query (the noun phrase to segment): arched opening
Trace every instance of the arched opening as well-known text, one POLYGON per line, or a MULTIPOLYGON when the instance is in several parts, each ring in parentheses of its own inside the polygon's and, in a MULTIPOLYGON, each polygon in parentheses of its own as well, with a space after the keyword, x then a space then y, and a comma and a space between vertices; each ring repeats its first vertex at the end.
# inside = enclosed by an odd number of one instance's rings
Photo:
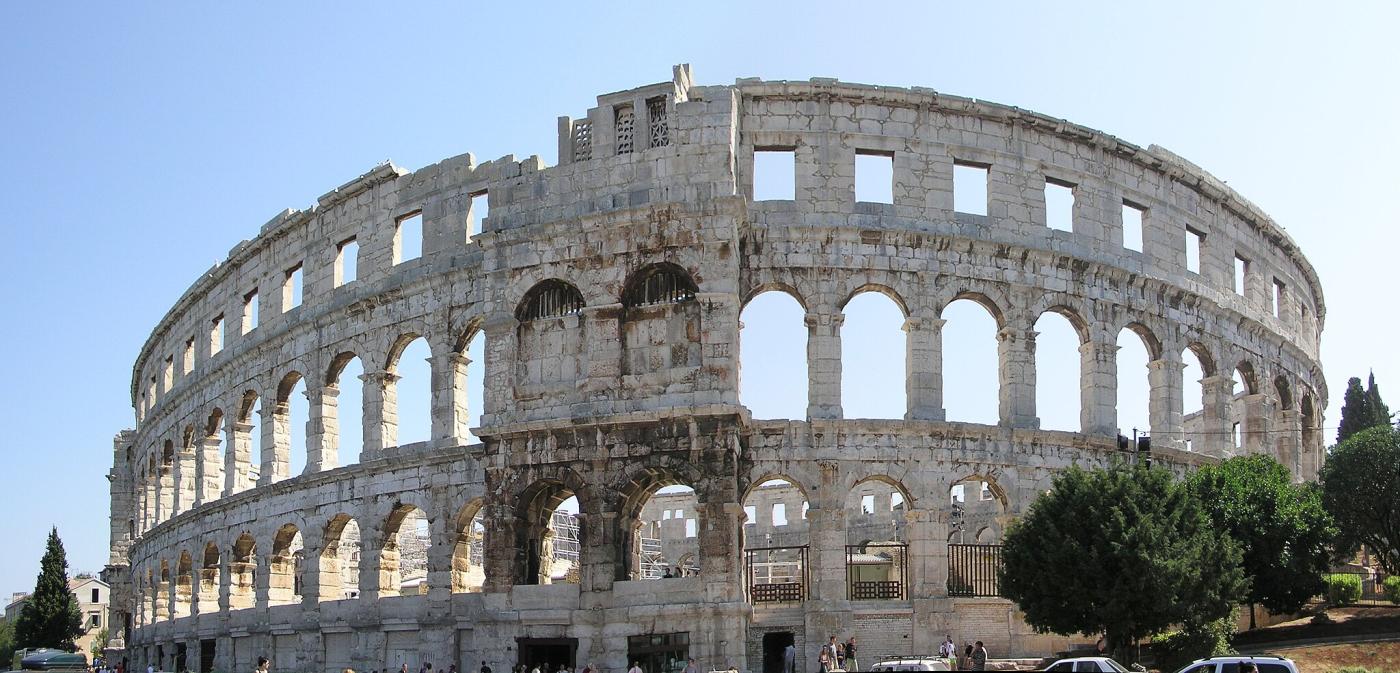
POLYGON ((786 602, 806 599, 811 579, 808 570, 809 543, 808 514, 808 499, 800 486, 785 476, 775 475, 763 479, 746 493, 743 502, 745 516, 741 538, 745 552, 747 583, 750 600, 755 603, 786 602))
POLYGON ((573 388, 584 373, 587 361, 583 346, 587 343, 586 324, 581 314, 585 302, 578 289, 569 283, 555 279, 541 281, 528 291, 516 309, 518 349, 517 368, 517 381, 523 386, 541 386, 539 390, 530 391, 532 395, 544 395, 547 389, 563 387, 573 388))
POLYGON ((971 299, 958 299, 948 304, 939 315, 945 322, 941 329, 942 338, 943 400, 947 420, 996 425, 1000 420, 1000 384, 998 342, 997 336, 999 329, 995 315, 983 304, 971 299))
POLYGON ((257 545, 251 534, 244 532, 235 542, 230 552, 229 571, 230 575, 229 602, 230 609, 243 609, 255 607, 255 586, 257 567, 257 545))
POLYGON ((200 473, 196 463, 198 454, 195 442, 195 429, 193 425, 186 425, 181 432, 179 448, 176 458, 175 468, 176 494, 175 513, 186 511, 193 507, 196 500, 196 491, 199 481, 200 473))
POLYGON ((361 536, 359 526, 353 518, 345 514, 338 514, 329 521, 325 530, 323 547, 318 560, 319 580, 318 587, 319 591, 318 602, 357 598, 359 594, 359 584, 361 549, 361 536))
POLYGON ((845 501, 846 545, 846 573, 847 597, 851 600, 901 600, 907 597, 908 578, 906 561, 908 554, 907 517, 908 499, 902 487, 892 478, 879 476, 864 479, 856 483, 848 493, 845 501))
POLYGON ((431 440, 431 352, 427 339, 416 337, 402 344, 386 369, 397 378, 386 382, 383 397, 383 414, 385 446, 399 446, 431 440))
POLYGON ((380 596, 413 595, 426 594, 428 590, 428 557, 431 541, 429 520, 423 510, 409 504, 400 504, 391 511, 384 526, 384 540, 381 549, 379 566, 380 596))
POLYGON ((284 475, 278 475, 279 479, 302 474, 306 471, 308 461, 306 437, 306 426, 309 419, 309 404, 304 377, 299 372, 293 372, 285 376, 279 386, 275 417, 275 436, 279 462, 288 461, 289 471, 284 475))
POLYGON ((579 583, 581 538, 580 504, 574 492, 561 483, 549 480, 538 482, 525 490, 518 498, 516 512, 517 559, 515 572, 517 584, 579 583))
POLYGON ((207 503, 219 498, 225 486, 223 470, 227 460, 227 443, 222 441, 224 418, 223 410, 215 406, 206 421, 203 432, 203 446, 198 448, 197 455, 200 462, 202 479, 198 487, 202 496, 202 502, 207 503))
POLYGON ((623 310, 621 333, 623 375, 642 375, 684 368, 676 376, 685 378, 685 369, 699 366, 701 359, 701 307, 695 299, 699 290, 688 273, 675 264, 662 263, 648 266, 633 274, 626 283, 622 296, 623 310))
POLYGON ((322 421, 325 428, 325 444, 334 449, 335 460, 333 465, 352 465, 360 462, 364 432, 364 400, 363 383, 364 369, 361 359, 352 353, 346 352, 338 355, 333 359, 327 378, 327 392, 334 390, 333 406, 329 399, 323 401, 322 421))
POLYGON ((1036 410, 1042 429, 1078 432, 1081 428, 1081 360, 1079 351, 1082 341, 1079 331, 1069 317, 1054 311, 1047 311, 1039 316, 1033 328, 1037 334, 1035 343, 1036 385, 1036 410))
POLYGON ((260 398, 255 391, 245 391, 239 415, 239 424, 235 431, 235 441, 236 445, 229 473, 234 476, 232 493, 244 491, 260 480, 263 437, 262 428, 262 414, 260 398))
POLYGON ((1248 397, 1259 392, 1252 365, 1246 361, 1238 364, 1232 375, 1233 385, 1233 392, 1231 404, 1233 445, 1237 451, 1244 451, 1251 442, 1251 434, 1255 428, 1251 427, 1248 411, 1248 397))
POLYGON ((804 309, 792 295, 782 291, 766 291, 755 296, 743 308, 740 317, 740 352, 739 393, 741 402, 748 407, 754 418, 799 420, 807 418, 808 378, 807 332, 804 309))
POLYGON ((466 422, 468 430, 464 435, 478 440, 470 429, 481 427, 481 417, 484 403, 485 337, 482 331, 478 329, 470 333, 464 346, 459 347, 459 352, 468 358, 461 384, 465 386, 465 391, 457 391, 466 402, 466 422))
POLYGON ((174 618, 188 617, 191 613, 193 581, 192 558, 188 551, 182 551, 176 565, 174 593, 174 618))
POLYGON ((1277 376, 1274 380, 1274 386, 1277 397, 1277 405, 1274 411, 1273 427, 1276 431, 1272 433, 1269 442, 1278 461, 1288 468, 1291 474, 1297 476, 1302 470, 1299 448, 1300 436, 1290 431, 1296 426, 1294 422, 1295 411, 1292 387, 1285 376, 1277 376))
POLYGON ((462 508, 455 519, 454 529, 455 535, 452 558, 451 589, 453 593, 473 593, 480 592, 484 583, 484 525, 482 520, 483 504, 481 499, 475 499, 462 508))
POLYGON ((1131 327, 1126 327, 1118 333, 1117 342, 1119 349, 1117 353, 1117 396, 1116 401, 1119 432, 1130 437, 1133 430, 1147 434, 1151 429, 1149 409, 1150 397, 1149 364, 1153 359, 1147 335, 1131 327))
POLYGON ((618 571, 618 579, 644 580, 667 579, 685 575, 687 571, 680 563, 682 556, 699 557, 699 504, 694 489, 673 474, 663 470, 646 470, 632 479, 625 492, 620 534, 622 564, 618 571))
POLYGON ((1204 435, 1205 378, 1209 375, 1207 369, 1195 350, 1189 347, 1181 353, 1182 364, 1181 405, 1183 417, 1183 438, 1182 449, 1189 451, 1198 451, 1207 444, 1204 435))
POLYGON ((161 559, 159 569, 159 580, 156 587, 155 620, 164 621, 170 619, 170 607, 171 575, 168 560, 161 559))
POLYGON ((220 573, 220 551, 217 545, 211 542, 206 544, 203 551, 198 590, 198 602, 201 612, 214 612, 218 610, 220 573))
POLYGON ((269 579, 269 587, 268 596, 270 605, 281 605, 297 603, 301 598, 301 570, 303 555, 303 544, 301 532, 294 524, 284 524, 275 534, 268 565, 269 579))
POLYGON ((1299 476, 1305 479, 1314 479, 1320 466, 1322 449, 1318 431, 1318 421, 1312 395, 1304 391, 1300 404, 1301 442, 1300 450, 1302 467, 1302 472, 1299 476))
POLYGON ((867 418, 904 419, 907 410, 906 381, 907 340, 904 328, 906 317, 899 304, 881 292, 872 290, 859 292, 842 307, 841 340, 842 374, 841 389, 842 415, 847 418, 867 418))
POLYGON ((174 443, 168 439, 164 441, 161 457, 157 485, 158 516, 156 523, 160 523, 172 517, 175 513, 175 486, 174 482, 175 458, 174 443))
POLYGON ((1004 490, 994 479, 981 475, 971 475, 952 483, 948 493, 949 502, 948 591, 950 596, 999 596, 999 581, 998 574, 1001 537, 1008 520, 1009 503, 1004 490))

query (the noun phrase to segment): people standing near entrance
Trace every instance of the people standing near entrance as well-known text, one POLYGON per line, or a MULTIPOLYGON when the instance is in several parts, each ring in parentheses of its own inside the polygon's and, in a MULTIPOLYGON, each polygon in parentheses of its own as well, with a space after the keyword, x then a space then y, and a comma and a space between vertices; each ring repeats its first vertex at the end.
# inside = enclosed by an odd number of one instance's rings
POLYGON ((857 656, 857 646, 855 636, 850 636, 844 646, 844 667, 846 671, 853 673, 859 671, 857 656))
POLYGON ((270 668, 270 661, 264 656, 260 656, 257 660, 255 672, 260 673, 267 673, 270 668))
POLYGON ((147 673, 155 673, 155 668, 153 664, 148 664, 147 669, 147 673))
POLYGON ((492 673, 492 669, 484 659, 481 663, 481 668, 479 669, 479 673, 492 673))
POLYGON ((796 673, 796 648, 793 643, 789 643, 784 649, 783 658, 783 673, 796 673))
POLYGON ((627 673, 644 673, 640 667, 640 662, 636 662, 634 661, 632 666, 627 673))
POLYGON ((988 653, 984 646, 982 641, 976 641, 971 657, 972 661, 972 670, 977 671, 981 671, 985 670, 988 653))
POLYGON ((683 671, 683 673, 700 673, 698 665, 694 658, 688 658, 687 665, 683 671))
POLYGON ((830 655, 827 649, 823 647, 818 656, 818 673, 827 673, 831 670, 832 666, 830 659, 830 655))
POLYGON ((842 649, 838 643, 835 635, 831 635, 828 642, 824 648, 828 656, 828 670, 834 669, 840 667, 840 658, 842 653, 842 649))
POLYGON ((966 643, 963 654, 963 658, 959 666, 959 670, 971 670, 971 661, 974 648, 971 643, 966 643))

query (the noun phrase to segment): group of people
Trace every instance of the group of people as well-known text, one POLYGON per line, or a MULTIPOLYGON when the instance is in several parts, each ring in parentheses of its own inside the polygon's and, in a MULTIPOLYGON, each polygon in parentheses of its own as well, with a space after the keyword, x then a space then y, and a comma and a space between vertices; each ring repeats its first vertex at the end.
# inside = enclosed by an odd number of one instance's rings
POLYGON ((960 653, 958 649, 950 635, 946 635, 944 642, 939 647, 939 657, 947 659, 952 659, 956 661, 956 670, 961 670, 981 671, 986 670, 986 664, 989 656, 983 642, 979 640, 974 643, 967 643, 960 653))
MULTIPOLYGON (((831 635, 827 643, 823 645, 817 655, 818 673, 828 673, 832 671, 841 671, 854 672, 859 671, 856 640, 854 636, 849 638, 843 643, 838 642, 837 636, 831 635)), ((796 646, 790 643, 784 650, 783 673, 796 673, 796 646)))

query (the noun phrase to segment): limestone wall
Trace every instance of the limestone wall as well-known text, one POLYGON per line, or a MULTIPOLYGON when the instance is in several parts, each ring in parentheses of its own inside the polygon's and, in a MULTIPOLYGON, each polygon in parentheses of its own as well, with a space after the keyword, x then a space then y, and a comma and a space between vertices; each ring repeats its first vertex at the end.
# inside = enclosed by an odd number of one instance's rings
POLYGON ((134 364, 131 390, 136 426, 115 436, 111 478, 113 611, 133 624, 123 643, 133 665, 212 647, 217 671, 276 655, 278 670, 380 669, 395 662, 511 666, 522 638, 576 638, 577 660, 623 670, 628 636, 686 631, 700 665, 761 670, 761 633, 784 630, 811 644, 828 632, 871 639, 863 664, 881 655, 933 651, 944 633, 995 643, 1006 654, 1040 654, 1051 642, 1031 636, 1005 601, 947 597, 950 489, 966 481, 973 533, 997 535, 1064 466, 1121 460, 1115 451, 1118 332, 1133 329, 1149 350, 1150 422, 1157 458, 1180 469, 1239 452, 1271 452, 1304 480, 1318 469, 1326 388, 1317 359, 1325 308, 1315 271, 1280 227, 1232 190, 1181 158, 1031 112, 924 90, 856 85, 827 80, 695 86, 685 66, 670 81, 603 96, 581 119, 559 119, 560 163, 463 155, 411 172, 386 163, 324 195, 309 209, 283 211, 194 283, 154 329, 134 364), (803 420, 753 421, 739 396, 739 312, 756 294, 787 291, 806 310, 809 411, 803 420), (905 420, 843 419, 841 395, 841 308, 861 291, 884 292, 906 313, 908 407, 905 420), (941 310, 957 298, 978 301, 997 319, 999 410, 996 426, 944 421, 941 310), (783 543, 809 547, 807 600, 780 608, 750 606, 742 548, 755 545, 742 506, 778 477, 792 483, 783 543), (1035 405, 1035 320, 1047 310, 1067 316, 1081 337, 1081 431, 1040 431, 1035 405), (666 485, 693 487, 698 576, 660 582, 633 581, 645 503, 666 485), (910 549, 907 599, 869 602, 847 598, 845 545, 887 525, 910 549), (397 369, 405 345, 422 337, 431 349, 431 439, 406 445, 398 442, 397 369), (578 499, 579 571, 557 583, 538 558, 558 541, 549 512, 571 496, 578 499), (399 596, 407 559, 397 536, 418 511, 429 521, 425 593, 399 596), (754 201, 754 152, 792 152, 794 198, 754 201), (893 203, 856 202, 853 162, 868 153, 891 160, 893 203), (473 339, 485 339, 483 426, 469 434, 465 350, 473 339), (337 417, 342 369, 356 357, 364 368, 363 426, 346 428, 337 417), (986 169, 986 215, 954 211, 954 166, 986 169), (1202 361, 1205 410, 1187 422, 1182 415, 1182 355, 1189 348, 1202 361), (1046 181, 1073 189, 1072 232, 1046 227, 1046 181), (287 396, 302 381, 310 404, 305 447, 291 447, 287 396), (903 500, 897 516, 876 521, 849 504, 873 488, 903 500), (1143 250, 1124 248, 1123 205, 1143 211, 1143 250), (347 572, 341 545, 349 520, 360 528, 358 566, 347 572), (360 463, 341 465, 341 433, 363 437, 360 463), (252 456, 251 411, 260 407, 261 452, 252 456), (422 223, 422 250, 405 249, 405 229, 422 223), (1200 271, 1187 270, 1187 239, 1200 241, 1200 271), (1236 258, 1249 261, 1241 295, 1234 292, 1236 258), (909 638, 887 639, 890 621, 912 624, 909 638), (358 598, 344 599, 345 572, 358 574, 358 598), (292 451, 305 451, 305 472, 291 475, 292 451), (348 280, 347 250, 357 254, 357 277, 348 280))

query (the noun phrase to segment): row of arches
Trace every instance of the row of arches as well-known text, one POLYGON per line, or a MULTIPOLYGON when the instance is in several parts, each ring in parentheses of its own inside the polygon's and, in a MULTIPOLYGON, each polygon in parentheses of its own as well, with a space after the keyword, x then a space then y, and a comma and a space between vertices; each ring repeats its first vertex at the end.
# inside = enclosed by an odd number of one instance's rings
MULTIPOLYGON (((686 576, 730 567, 728 561, 705 563, 735 550, 703 546, 700 535, 712 514, 727 508, 707 508, 705 497, 669 470, 649 469, 635 473, 610 506, 601 505, 592 488, 573 489, 562 479, 540 479, 522 490, 503 508, 477 497, 450 514, 432 513, 400 497, 365 528, 359 524, 368 515, 342 511, 319 517, 295 515, 260 533, 241 529, 224 542, 211 540, 142 562, 134 574, 138 603, 136 625, 226 610, 426 594, 438 586, 454 593, 478 593, 486 586, 488 558, 502 552, 513 554, 505 584, 577 583, 585 563, 616 560, 616 580, 644 580, 686 576), (586 541, 589 534, 612 539, 598 528, 604 506, 620 509, 615 557, 586 541), (501 532, 492 540, 487 528, 501 532)), ((807 489, 790 477, 776 473, 761 478, 742 498, 740 547, 771 550, 756 569, 773 582, 795 574, 794 561, 773 550, 803 547, 812 542, 807 489)), ((903 483, 883 474, 857 480, 844 498, 846 545, 861 547, 908 543, 920 533, 910 528, 915 500, 903 483)), ((953 482, 944 497, 923 498, 923 507, 954 513, 947 541, 997 542, 1012 512, 1006 490, 992 478, 974 474, 953 482)))

